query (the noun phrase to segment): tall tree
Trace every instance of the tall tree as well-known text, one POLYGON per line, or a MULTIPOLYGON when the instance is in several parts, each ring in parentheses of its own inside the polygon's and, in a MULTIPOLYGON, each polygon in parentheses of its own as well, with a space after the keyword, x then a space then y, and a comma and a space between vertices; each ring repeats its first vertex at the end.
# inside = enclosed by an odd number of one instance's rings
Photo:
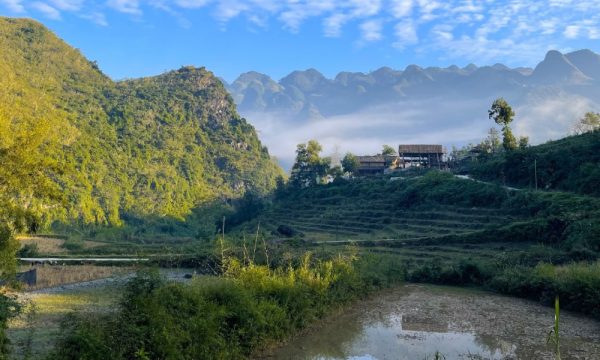
POLYGON ((573 132, 576 134, 581 134, 593 131, 600 130, 600 113, 587 112, 582 118, 578 120, 574 126, 573 132))
POLYGON ((297 144, 296 159, 291 171, 290 184, 295 187, 301 188, 311 186, 317 184, 320 178, 326 175, 330 165, 330 158, 321 158, 320 153, 322 150, 322 146, 315 140, 311 140, 306 144, 297 144))
POLYGON ((392 147, 388 145, 383 145, 382 154, 383 155, 385 156, 396 155, 396 150, 392 147))
POLYGON ((346 153, 343 159, 342 158, 342 163, 343 171, 347 173, 354 174, 358 168, 360 164, 360 163, 358 159, 354 154, 350 153, 346 153))
POLYGON ((498 124, 502 126, 503 141, 503 145, 504 149, 508 151, 513 150, 517 148, 517 141, 512 132, 510 128, 510 124, 513 120, 515 114, 512 108, 505 99, 501 98, 497 98, 493 103, 490 110, 488 110, 488 114, 489 118, 494 120, 498 124))

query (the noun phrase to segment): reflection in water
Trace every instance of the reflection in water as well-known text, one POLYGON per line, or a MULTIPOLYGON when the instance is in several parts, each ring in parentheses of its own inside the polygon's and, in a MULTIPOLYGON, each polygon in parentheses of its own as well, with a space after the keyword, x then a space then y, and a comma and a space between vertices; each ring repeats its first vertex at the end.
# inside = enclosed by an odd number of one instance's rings
MULTIPOLYGON (((276 359, 328 360, 335 359, 369 360, 432 359, 435 352, 439 351, 447 360, 462 359, 552 359, 552 355, 545 343, 546 330, 552 322, 552 310, 522 300, 476 292, 454 291, 448 288, 416 286, 412 285, 400 288, 359 304, 340 315, 328 320, 319 328, 296 338, 269 354, 264 354, 265 358, 276 359)), ((594 354, 600 354, 600 324, 590 320, 567 316, 563 323, 563 342, 567 352, 572 351, 569 358, 582 359, 594 359, 594 354)))

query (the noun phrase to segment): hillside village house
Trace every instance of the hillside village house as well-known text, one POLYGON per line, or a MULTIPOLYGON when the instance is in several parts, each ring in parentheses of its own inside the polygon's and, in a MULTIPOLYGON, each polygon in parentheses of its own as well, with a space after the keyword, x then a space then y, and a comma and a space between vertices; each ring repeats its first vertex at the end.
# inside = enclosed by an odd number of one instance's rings
POLYGON ((399 145, 398 151, 400 164, 402 168, 415 167, 425 167, 429 168, 434 167, 441 168, 445 166, 444 157, 446 152, 442 145, 430 145, 416 144, 414 145, 399 145))
POLYGON ((390 170, 396 169, 399 167, 400 163, 399 157, 394 155, 377 155, 373 156, 356 156, 360 164, 357 170, 358 176, 372 175, 383 174, 390 170))

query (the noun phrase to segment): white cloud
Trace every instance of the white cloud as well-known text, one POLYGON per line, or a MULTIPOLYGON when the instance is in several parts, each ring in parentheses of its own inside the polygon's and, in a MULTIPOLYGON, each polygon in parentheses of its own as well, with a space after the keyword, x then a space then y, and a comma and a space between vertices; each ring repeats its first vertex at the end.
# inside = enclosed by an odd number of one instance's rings
POLYGON ((415 25, 412 21, 408 20, 398 23, 394 28, 394 32, 396 39, 394 43, 394 47, 402 49, 409 45, 414 45, 412 44, 418 43, 419 39, 417 33, 415 25))
POLYGON ((383 37, 382 33, 383 25, 381 20, 370 20, 363 22, 360 26, 361 31, 362 35, 361 36, 361 40, 367 42, 372 42, 381 40, 383 37))
POLYGON ((13 12, 20 13, 25 12, 25 9, 23 5, 21 0, 0 0, 0 4, 2 4, 11 11, 13 12))
MULTIPOLYGON (((29 10, 43 12, 46 17, 59 18, 63 12, 69 12, 103 26, 108 23, 103 11, 109 8, 125 14, 140 18, 146 8, 162 11, 176 18, 181 26, 187 27, 191 25, 189 13, 202 11, 210 13, 224 28, 231 19, 240 18, 248 22, 250 31, 270 31, 274 28, 280 28, 293 33, 300 32, 307 22, 321 24, 323 35, 327 37, 341 37, 349 32, 355 34, 358 44, 390 38, 390 45, 401 51, 419 43, 418 51, 424 53, 441 45, 448 52, 439 56, 449 60, 457 57, 461 62, 466 57, 480 62, 493 56, 502 56, 495 61, 515 62, 525 58, 524 54, 555 46, 562 50, 572 49, 572 39, 597 40, 600 36, 600 0, 507 0, 502 1, 486 0, 0 0, 0 5, 14 13, 25 13, 29 10), (383 27, 385 23, 395 23, 397 26, 383 27), (487 46, 482 49, 474 46, 487 46)), ((529 64, 537 59, 537 55, 529 59, 529 64)))
POLYGON ((60 11, 59 11, 55 8, 45 3, 39 2, 35 2, 31 4, 32 8, 38 11, 44 15, 46 17, 53 20, 60 20, 61 16, 60 11))
POLYGON ((578 35, 580 30, 580 26, 576 25, 570 25, 566 27, 563 33, 566 38, 571 39, 577 38, 578 35))
POLYGON ((77 11, 81 9, 83 2, 83 0, 50 0, 49 3, 54 7, 57 9, 65 11, 77 11))
POLYGON ((344 14, 338 13, 339 14, 334 14, 324 19, 323 26, 324 24, 324 32, 325 36, 330 37, 340 37, 341 33, 342 26, 348 21, 348 17, 344 14))
POLYGON ((392 0, 391 3, 391 12, 394 17, 399 18, 410 16, 412 11, 413 5, 413 1, 411 0, 392 0))
POLYGON ((104 14, 99 12, 91 12, 93 13, 88 13, 80 15, 81 18, 86 19, 91 21, 95 24, 101 26, 108 26, 108 22, 104 14))
POLYGON ((108 0, 107 5, 117 11, 120 12, 133 15, 141 15, 142 11, 140 7, 140 3, 139 0, 108 0))
POLYGON ((182 8, 191 9, 196 9, 204 7, 210 3, 210 0, 175 0, 175 4, 180 7, 182 8))

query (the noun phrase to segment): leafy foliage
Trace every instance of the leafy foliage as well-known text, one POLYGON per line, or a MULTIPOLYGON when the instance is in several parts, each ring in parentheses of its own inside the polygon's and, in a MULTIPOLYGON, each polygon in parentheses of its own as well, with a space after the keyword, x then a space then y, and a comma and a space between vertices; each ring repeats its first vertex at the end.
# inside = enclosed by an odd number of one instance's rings
POLYGON ((350 153, 346 153, 344 157, 341 162, 344 172, 352 174, 355 173, 360 165, 360 163, 358 159, 354 154, 350 153))
POLYGON ((63 335, 52 355, 51 359, 134 359, 232 359, 245 358, 255 350, 271 341, 281 340, 293 332, 305 326, 331 309, 376 289, 401 281, 404 277, 403 268, 396 262, 371 258, 337 257, 330 260, 314 260, 308 253, 296 267, 272 269, 251 263, 245 265, 236 259, 228 259, 224 278, 199 278, 190 284, 164 282, 156 273, 141 273, 129 283, 117 313, 90 319, 82 316, 71 318, 64 324, 63 335))
POLYGON ((298 144, 296 152, 296 159, 291 171, 290 183, 293 187, 302 188, 317 184, 321 178, 327 174, 330 166, 330 158, 321 158, 319 155, 322 150, 321 145, 315 140, 311 140, 306 144, 298 144))
POLYGON ((596 131, 573 136, 539 145, 521 148, 507 153, 482 156, 475 162, 469 164, 468 172, 478 179, 497 182, 519 187, 535 188, 536 171, 538 185, 540 189, 569 191, 587 195, 600 196, 600 189, 597 185, 600 181, 600 132, 596 131))
POLYGON ((600 113, 587 112, 582 118, 578 120, 574 126, 573 133, 577 135, 582 134, 588 132, 596 131, 600 129, 600 113))
POLYGON ((502 125, 503 143, 504 149, 508 151, 513 150, 517 148, 517 141, 512 132, 510 128, 510 124, 513 120, 515 114, 512 108, 505 99, 501 98, 497 98, 493 103, 490 110, 488 112, 489 118, 494 120, 497 124, 502 125))
POLYGON ((158 76, 115 83, 101 73, 98 67, 33 20, 0 18, 0 45, 3 55, 0 59, 0 141, 0 195, 7 206, 32 215, 31 225, 36 228, 47 225, 56 220, 78 224, 121 225, 125 216, 171 216, 183 220, 195 207, 220 199, 239 198, 247 191, 264 194, 275 188, 275 179, 283 173, 271 159, 266 149, 260 142, 253 127, 237 114, 233 103, 220 81, 206 70, 187 67, 158 76))

